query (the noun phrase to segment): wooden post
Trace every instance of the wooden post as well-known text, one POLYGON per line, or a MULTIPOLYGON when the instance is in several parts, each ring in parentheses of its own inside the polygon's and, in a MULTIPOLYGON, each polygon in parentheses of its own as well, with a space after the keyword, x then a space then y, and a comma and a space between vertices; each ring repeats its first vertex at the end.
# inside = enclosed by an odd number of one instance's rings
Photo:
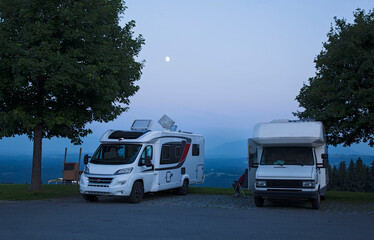
POLYGON ((80 148, 79 156, 78 169, 76 178, 77 184, 78 186, 79 174, 80 170, 80 166, 81 158, 82 148, 80 148))
POLYGON ((67 153, 67 148, 65 148, 65 152, 64 161, 64 165, 66 163, 67 153))
POLYGON ((64 162, 63 169, 63 177, 62 184, 67 184, 65 183, 64 174, 65 166, 67 155, 67 148, 65 148, 64 162))

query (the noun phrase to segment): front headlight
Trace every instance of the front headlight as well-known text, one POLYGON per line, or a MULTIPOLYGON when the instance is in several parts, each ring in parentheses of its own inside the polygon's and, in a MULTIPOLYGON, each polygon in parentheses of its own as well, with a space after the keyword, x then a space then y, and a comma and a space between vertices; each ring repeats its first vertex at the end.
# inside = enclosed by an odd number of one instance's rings
POLYGON ((126 168, 117 170, 114 174, 117 175, 124 174, 128 174, 132 172, 133 168, 132 167, 130 168, 126 168))
POLYGON ((266 181, 261 180, 257 180, 256 182, 256 186, 259 187, 266 187, 267 183, 266 185, 266 181))
POLYGON ((303 181, 302 184, 303 188, 314 188, 315 186, 315 182, 313 181, 303 181))
POLYGON ((89 168, 86 166, 85 165, 84 172, 85 173, 89 174, 89 168))

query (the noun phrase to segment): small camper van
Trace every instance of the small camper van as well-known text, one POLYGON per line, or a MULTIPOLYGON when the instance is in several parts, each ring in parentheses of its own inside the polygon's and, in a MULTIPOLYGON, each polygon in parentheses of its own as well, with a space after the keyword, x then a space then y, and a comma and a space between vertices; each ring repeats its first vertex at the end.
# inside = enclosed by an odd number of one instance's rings
POLYGON ((260 208, 264 203, 264 199, 305 199, 311 201, 313 209, 319 209, 320 205, 320 199, 325 199, 328 180, 328 175, 327 168, 328 164, 327 145, 326 145, 323 125, 321 122, 310 120, 275 120, 268 123, 260 123, 254 126, 253 134, 253 138, 248 140, 249 165, 250 169, 249 176, 249 188, 253 191, 255 205, 260 208))
POLYGON ((131 202, 137 203, 141 201, 143 193, 152 192, 156 192, 169 189, 174 189, 181 195, 187 194, 189 185, 203 183, 204 181, 204 140, 203 136, 188 132, 176 131, 176 126, 171 119, 165 115, 158 122, 166 129, 162 131, 155 131, 150 129, 152 122, 151 120, 135 120, 130 130, 110 130, 104 133, 100 140, 101 144, 96 151, 91 157, 85 156, 84 161, 86 166, 80 180, 80 192, 86 201, 97 201, 99 196, 127 196, 131 202))

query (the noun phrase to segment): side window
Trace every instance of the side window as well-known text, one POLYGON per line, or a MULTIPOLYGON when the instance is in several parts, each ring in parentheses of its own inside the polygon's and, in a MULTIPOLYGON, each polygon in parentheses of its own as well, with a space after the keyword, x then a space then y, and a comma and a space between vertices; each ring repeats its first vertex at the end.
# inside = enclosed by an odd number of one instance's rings
POLYGON ((176 158, 181 157, 181 147, 180 146, 176 146, 175 149, 175 157, 178 157, 176 158))
POLYGON ((153 150, 152 146, 148 145, 143 151, 139 162, 139 166, 145 165, 146 164, 146 160, 147 158, 151 160, 152 160, 153 154, 153 150))
POLYGON ((161 155, 160 164, 170 164, 177 163, 181 160, 183 149, 184 151, 185 143, 183 142, 170 142, 163 145, 162 144, 161 155))
POLYGON ((193 144, 192 147, 192 156, 199 156, 200 154, 200 148, 199 144, 193 144))
POLYGON ((170 145, 163 145, 162 148, 162 152, 161 159, 162 161, 166 161, 170 160, 170 149, 171 151, 170 145))

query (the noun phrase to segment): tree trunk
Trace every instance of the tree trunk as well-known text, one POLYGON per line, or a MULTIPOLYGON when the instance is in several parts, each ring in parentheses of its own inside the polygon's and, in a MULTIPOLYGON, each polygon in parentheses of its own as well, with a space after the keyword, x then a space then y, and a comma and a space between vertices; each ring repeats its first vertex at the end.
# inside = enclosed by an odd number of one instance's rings
POLYGON ((37 126, 34 130, 34 136, 33 157, 33 162, 32 173, 30 190, 35 191, 41 191, 42 189, 41 172, 41 168, 42 148, 42 128, 41 126, 37 126))

